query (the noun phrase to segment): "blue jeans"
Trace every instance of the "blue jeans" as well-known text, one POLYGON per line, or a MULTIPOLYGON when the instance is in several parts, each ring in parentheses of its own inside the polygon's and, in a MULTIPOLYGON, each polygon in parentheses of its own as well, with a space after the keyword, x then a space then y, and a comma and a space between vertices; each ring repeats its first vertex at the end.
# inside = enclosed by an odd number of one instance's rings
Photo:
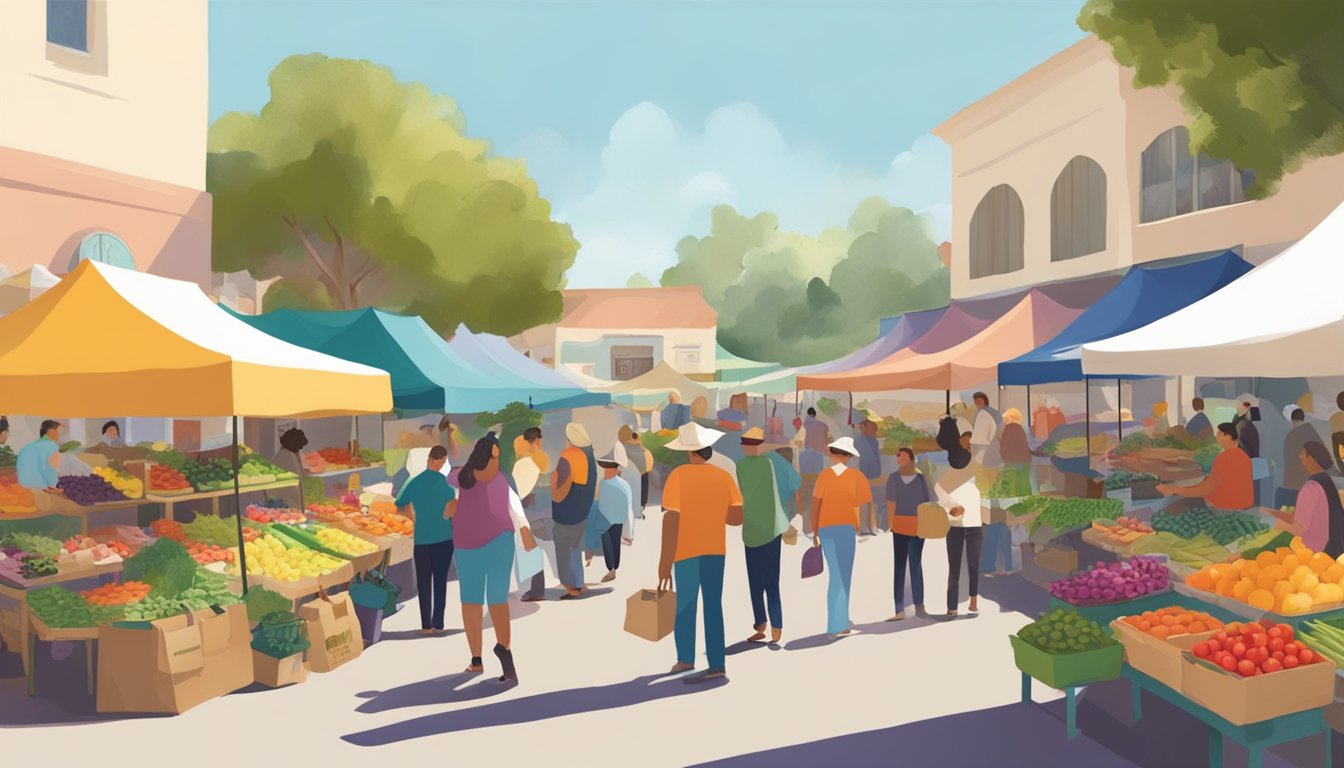
POLYGON ((767 621, 767 606, 770 625, 776 629, 783 629, 780 584, 781 537, 777 535, 771 542, 757 547, 745 547, 745 551, 749 590, 754 620, 753 627, 763 627, 767 621))
POLYGON ((857 537, 855 529, 850 524, 822 527, 818 532, 821 541, 828 579, 827 602, 827 634, 835 634, 850 629, 849 600, 857 537))
POLYGON ((995 523, 984 526, 984 546, 979 567, 981 573, 990 573, 996 570, 997 563, 1001 554, 1005 571, 1012 571, 1012 555, 1011 532, 1008 526, 1002 523, 995 523))
POLYGON ((694 665, 696 657, 695 636, 697 613, 697 595, 701 596, 704 610, 704 632, 709 669, 724 670, 726 651, 722 598, 725 563, 725 555, 703 555, 674 563, 674 572, 676 596, 676 612, 674 634, 678 663, 694 665))
POLYGON ((924 589, 922 569, 922 553, 925 539, 899 534, 893 534, 894 570, 894 593, 895 611, 898 615, 904 611, 905 586, 907 566, 909 572, 913 602, 916 607, 922 608, 924 604, 924 589))
POLYGON ((581 589, 585 586, 583 556, 586 524, 566 525, 555 523, 552 529, 553 540, 556 551, 558 578, 565 587, 572 589, 581 589))

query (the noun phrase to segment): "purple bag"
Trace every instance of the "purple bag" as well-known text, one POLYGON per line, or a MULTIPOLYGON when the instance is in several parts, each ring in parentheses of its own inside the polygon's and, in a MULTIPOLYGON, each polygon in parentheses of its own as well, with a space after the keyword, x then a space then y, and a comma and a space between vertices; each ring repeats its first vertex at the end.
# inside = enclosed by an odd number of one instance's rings
POLYGON ((802 570, 801 577, 805 579, 822 574, 824 570, 824 562, 823 553, 821 547, 815 546, 811 546, 804 552, 802 560, 802 570))

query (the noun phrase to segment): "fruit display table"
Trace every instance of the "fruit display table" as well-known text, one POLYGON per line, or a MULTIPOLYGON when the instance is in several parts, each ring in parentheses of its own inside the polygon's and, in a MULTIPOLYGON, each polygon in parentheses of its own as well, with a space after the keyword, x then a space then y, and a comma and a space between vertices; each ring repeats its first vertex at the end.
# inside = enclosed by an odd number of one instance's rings
POLYGON ((123 566, 122 562, 68 571, 36 579, 27 580, 21 586, 0 578, 0 595, 17 603, 16 607, 7 612, 16 617, 18 650, 23 668, 28 677, 29 695, 35 692, 32 661, 36 640, 79 639, 61 636, 68 632, 93 632, 96 640, 96 629, 60 630, 49 628, 33 615, 28 604, 28 592, 42 587, 96 579, 120 573, 123 566), (39 631, 43 634, 34 634, 39 631))
POLYGON ((1265 750, 1276 745, 1319 735, 1325 738, 1324 766, 1332 766, 1331 730, 1327 727, 1323 709, 1312 709, 1283 716, 1262 722, 1239 726, 1196 704, 1175 690, 1126 664, 1121 675, 1131 683, 1132 715, 1135 723, 1142 719, 1142 695, 1145 691, 1160 698, 1208 725, 1209 768, 1217 768, 1223 764, 1223 738, 1229 738, 1246 748, 1249 753, 1248 768, 1261 768, 1265 750))
POLYGON ((364 471, 377 472, 383 471, 386 465, 382 462, 377 462, 368 465, 360 466, 352 466, 326 470, 321 472, 305 472, 305 477, 320 478, 326 478, 347 475, 364 471))
MULTIPOLYGON (((144 502, 157 504, 163 507, 163 518, 175 520, 175 506, 180 503, 210 499, 212 513, 217 516, 221 513, 219 499, 232 496, 235 492, 231 487, 226 489, 180 494, 163 495, 151 490, 145 496, 144 502)), ((299 481, 295 479, 257 485, 242 485, 239 490, 239 495, 292 488, 297 488, 299 481)))
POLYGON ((1176 582, 1174 586, 1175 591, 1187 601, 1200 603, 1217 610, 1210 611, 1227 621, 1257 621, 1263 618, 1269 619, 1275 623, 1287 624, 1296 629, 1305 621, 1344 617, 1344 604, 1330 604, 1307 613, 1287 615, 1259 609, 1244 602, 1198 589, 1182 582, 1176 582))
POLYGON ((81 533, 87 535, 89 527, 88 516, 108 512, 135 509, 148 502, 145 498, 105 502, 84 506, 76 504, 63 496, 56 494, 39 493, 34 495, 38 500, 37 511, 17 514, 9 513, 0 514, 0 522, 28 520, 56 516, 80 519, 81 533))
POLYGON ((1082 605, 1076 606, 1054 597, 1050 598, 1050 610, 1061 607, 1075 610, 1081 615, 1104 626, 1123 616, 1137 614, 1171 605, 1178 605, 1185 608, 1206 612, 1225 622, 1238 621, 1241 617, 1216 605, 1182 594, 1179 590, 1170 590, 1148 595, 1129 601, 1097 605, 1082 605))

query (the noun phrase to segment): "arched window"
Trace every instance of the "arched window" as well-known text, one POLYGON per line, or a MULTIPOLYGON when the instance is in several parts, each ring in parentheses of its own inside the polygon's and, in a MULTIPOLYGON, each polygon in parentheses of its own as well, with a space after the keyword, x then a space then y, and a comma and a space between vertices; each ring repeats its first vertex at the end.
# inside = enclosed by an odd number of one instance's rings
POLYGON ((1051 196, 1051 261, 1061 261, 1099 252, 1105 250, 1106 206, 1106 176, 1101 167, 1093 160, 1084 156, 1076 156, 1068 163, 1055 181, 1051 196))
POLYGON ((115 235, 107 232, 96 232, 84 237, 76 253, 69 262, 68 270, 73 270, 81 262, 87 260, 100 262, 133 270, 137 268, 129 248, 124 241, 115 235))
POLYGON ((1005 183, 989 189, 977 206, 972 217, 970 227, 970 270, 972 279, 1008 273, 1022 269, 1024 265, 1024 214, 1021 199, 1014 189, 1005 183))
POLYGON ((1141 202, 1141 222, 1151 222, 1196 211, 1243 202, 1245 198, 1244 189, 1250 177, 1227 160, 1216 159, 1202 153, 1196 158, 1189 153, 1189 135, 1186 126, 1177 126, 1159 135, 1143 152, 1141 162, 1142 187, 1141 202))

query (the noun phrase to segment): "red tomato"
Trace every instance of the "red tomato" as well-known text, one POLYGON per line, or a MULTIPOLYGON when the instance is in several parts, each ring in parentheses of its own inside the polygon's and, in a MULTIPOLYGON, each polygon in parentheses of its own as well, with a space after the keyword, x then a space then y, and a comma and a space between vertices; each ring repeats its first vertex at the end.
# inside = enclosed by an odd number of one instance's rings
POLYGON ((1248 638, 1254 636, 1257 632, 1257 626, 1252 624, 1247 624, 1242 627, 1240 634, 1244 638, 1248 638))
POLYGON ((1282 662, 1285 669, 1292 669, 1298 667, 1300 662, 1298 656, 1294 655, 1286 655, 1282 662))
POLYGON ((1300 648, 1295 642, 1286 642, 1284 649, 1285 654, 1289 656, 1295 656, 1299 654, 1300 648))
POLYGON ((1283 666, 1280 661, 1273 658, 1268 659, 1261 663, 1261 669, 1266 673, 1272 673, 1281 670, 1283 666))
POLYGON ((1244 659, 1248 650, 1245 643, 1239 641, 1231 646, 1231 654, 1238 659, 1244 659))
POLYGON ((1214 639, 1221 645, 1224 646, 1228 645, 1229 641, 1229 636, 1228 631, 1221 631, 1216 634, 1214 639))
POLYGON ((1308 648, 1302 648, 1299 653, 1299 659, 1302 664, 1311 664, 1316 660, 1316 656, 1315 652, 1308 648))
POLYGON ((1193 649, 1194 654, 1198 657, 1204 659, 1210 658, 1211 654, 1210 644, 1207 642, 1200 642, 1195 645, 1193 649))
POLYGON ((1259 647, 1264 647, 1268 645, 1269 637, 1264 633, 1254 635, 1252 639, 1254 646, 1259 647))
POLYGON ((1237 663, 1236 671, 1243 677, 1252 677, 1257 669, 1255 664, 1249 660, 1243 659, 1237 663))
POLYGON ((1236 671, 1238 667, 1238 661, 1230 654, 1225 654, 1219 663, 1226 671, 1236 671))
POLYGON ((1211 653, 1216 653, 1222 650, 1224 646, 1223 642, 1215 638, 1208 641, 1207 644, 1211 653))
POLYGON ((1272 639, 1277 639, 1282 638, 1283 632, 1281 628, 1277 626, 1268 629, 1267 632, 1268 636, 1272 639))
POLYGON ((1278 630, 1276 628, 1270 631, 1271 633, 1268 642, 1268 646, 1271 652, 1281 652, 1285 650, 1286 643, 1281 636, 1274 636, 1273 633, 1278 630))
POLYGON ((1294 638, 1294 629, 1289 625, 1280 623, 1275 627, 1280 630, 1285 640, 1290 641, 1294 638))
POLYGON ((1271 658, 1282 663, 1286 657, 1283 651, 1276 651, 1272 653, 1271 658))

